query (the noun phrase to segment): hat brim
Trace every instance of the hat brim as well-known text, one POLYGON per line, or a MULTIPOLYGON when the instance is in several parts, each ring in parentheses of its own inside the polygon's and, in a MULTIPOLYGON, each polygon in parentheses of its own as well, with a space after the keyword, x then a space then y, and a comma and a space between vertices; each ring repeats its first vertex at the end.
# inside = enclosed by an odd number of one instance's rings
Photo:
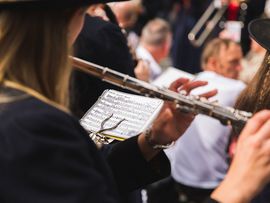
POLYGON ((248 30, 251 37, 253 39, 260 45, 268 51, 270 51, 270 19, 256 19, 252 21, 251 21, 248 26, 248 30))
POLYGON ((25 7, 23 8, 32 7, 40 7, 40 8, 44 7, 46 8, 51 7, 51 8, 55 7, 59 8, 61 7, 63 8, 77 6, 84 6, 101 3, 119 2, 126 1, 130 1, 128 0, 1 0, 3 1, 0 0, 0 9, 17 8, 25 7))

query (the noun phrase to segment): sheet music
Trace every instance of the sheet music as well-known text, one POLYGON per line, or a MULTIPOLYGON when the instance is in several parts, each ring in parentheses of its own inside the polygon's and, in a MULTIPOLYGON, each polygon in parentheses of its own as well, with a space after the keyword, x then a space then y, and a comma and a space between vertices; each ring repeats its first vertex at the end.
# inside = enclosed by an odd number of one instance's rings
POLYGON ((104 126, 106 128, 114 126, 118 122, 122 119, 125 119, 116 129, 109 131, 104 132, 105 134, 124 139, 133 136, 137 135, 145 130, 151 124, 154 119, 158 114, 163 104, 163 100, 130 94, 117 91, 113 90, 105 90, 101 96, 98 100, 80 120, 81 125, 89 132, 97 132, 101 127, 101 123, 112 114, 114 115, 107 121, 104 126))
POLYGON ((191 74, 175 68, 171 67, 169 67, 155 80, 151 83, 159 87, 163 87, 168 88, 173 81, 181 77, 189 78, 190 79, 194 79, 195 77, 195 76, 191 74))

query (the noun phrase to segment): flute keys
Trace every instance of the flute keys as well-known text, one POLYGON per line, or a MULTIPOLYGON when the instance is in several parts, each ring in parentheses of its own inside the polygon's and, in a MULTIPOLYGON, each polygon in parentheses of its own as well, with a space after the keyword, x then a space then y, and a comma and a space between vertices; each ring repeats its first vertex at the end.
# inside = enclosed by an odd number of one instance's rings
POLYGON ((187 96, 187 91, 185 90, 180 90, 179 93, 180 94, 184 96, 187 96))
POLYGON ((203 97, 199 97, 199 100, 202 102, 206 102, 204 103, 209 102, 207 98, 203 97))

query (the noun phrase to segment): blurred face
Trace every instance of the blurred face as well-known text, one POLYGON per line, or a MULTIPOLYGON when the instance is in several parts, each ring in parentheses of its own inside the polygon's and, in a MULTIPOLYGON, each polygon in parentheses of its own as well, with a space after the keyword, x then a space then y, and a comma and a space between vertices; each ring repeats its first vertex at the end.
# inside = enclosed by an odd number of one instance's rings
POLYGON ((169 57, 167 56, 169 55, 172 43, 172 35, 170 32, 167 36, 166 43, 165 41, 163 52, 163 58, 169 57))
POLYGON ((87 13, 91 16, 99 17, 104 20, 106 21, 110 21, 106 14, 106 13, 104 9, 104 4, 95 4, 91 6, 90 6, 88 10, 87 9, 87 13))
POLYGON ((242 57, 242 52, 241 47, 237 44, 233 43, 229 43, 231 44, 227 48, 224 46, 222 46, 219 54, 217 60, 216 58, 216 63, 215 72, 225 77, 231 78, 233 79, 237 79, 242 68, 240 63, 243 56, 242 57))
POLYGON ((123 2, 111 3, 110 5, 118 21, 120 27, 125 29, 132 28, 136 22, 140 11, 140 5, 137 4, 132 1, 126 1, 128 2, 123 2))
POLYGON ((256 40, 251 39, 251 50, 256 53, 258 53, 263 52, 263 53, 267 51, 255 41, 256 40))
POLYGON ((82 28, 84 23, 84 19, 86 12, 87 8, 79 8, 74 14, 70 22, 69 29, 68 38, 69 36, 69 44, 72 45, 75 41, 79 34, 82 28))

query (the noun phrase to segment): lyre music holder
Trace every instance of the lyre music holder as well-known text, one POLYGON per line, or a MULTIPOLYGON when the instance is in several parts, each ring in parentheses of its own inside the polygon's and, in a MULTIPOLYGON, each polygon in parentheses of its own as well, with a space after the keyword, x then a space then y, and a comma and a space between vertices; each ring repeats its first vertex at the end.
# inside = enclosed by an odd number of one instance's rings
POLYGON ((125 118, 124 118, 119 121, 114 125, 110 127, 105 128, 105 123, 106 123, 113 117, 113 113, 111 114, 101 122, 100 129, 98 131, 90 133, 90 138, 98 145, 103 144, 107 144, 111 143, 114 139, 110 138, 103 134, 103 132, 116 129, 122 122, 126 120, 125 118))

